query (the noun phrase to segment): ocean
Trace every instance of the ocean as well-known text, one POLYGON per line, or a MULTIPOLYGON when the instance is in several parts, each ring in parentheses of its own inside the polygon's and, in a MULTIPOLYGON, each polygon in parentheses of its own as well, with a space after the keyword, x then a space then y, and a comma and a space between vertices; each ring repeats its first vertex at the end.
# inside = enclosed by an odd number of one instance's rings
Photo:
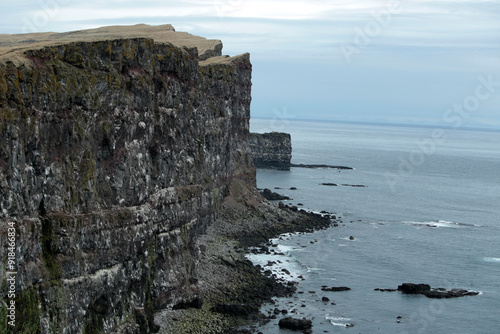
MULTIPOLYGON (((313 233, 287 235, 273 241, 275 251, 284 255, 249 255, 251 260, 266 267, 271 260, 277 263, 272 269, 283 278, 299 282, 297 294, 288 298, 276 298, 275 303, 263 306, 264 313, 286 310, 288 316, 313 319, 313 333, 444 333, 500 333, 500 132, 384 125, 349 124, 329 122, 294 121, 251 119, 251 132, 281 131, 291 133, 293 150, 292 162, 298 164, 324 164, 353 167, 352 170, 292 168, 288 171, 261 169, 257 170, 257 187, 267 188, 292 198, 288 203, 307 210, 332 212, 341 217, 342 223, 335 227, 313 233), (399 292, 381 292, 373 289, 395 289, 404 282, 429 284, 434 288, 460 288, 479 292, 479 295, 447 299, 431 299, 421 295, 406 295, 399 292), (347 286, 352 290, 339 292, 321 291, 322 286, 347 286), (333 183, 339 186, 326 186, 321 183, 333 183)), ((285 314, 279 313, 276 319, 258 329, 264 333, 289 333, 279 329, 277 323, 285 314)))

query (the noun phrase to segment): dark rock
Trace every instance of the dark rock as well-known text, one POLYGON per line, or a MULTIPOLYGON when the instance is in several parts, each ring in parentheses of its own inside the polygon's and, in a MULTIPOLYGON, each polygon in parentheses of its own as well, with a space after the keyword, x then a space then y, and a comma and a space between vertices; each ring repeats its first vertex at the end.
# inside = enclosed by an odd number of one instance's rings
POLYGON ((337 184, 333 183, 321 183, 321 185, 328 186, 339 186, 337 184))
POLYGON ((351 170, 354 168, 350 167, 342 166, 338 166, 322 164, 290 164, 289 168, 290 167, 303 168, 322 169, 339 169, 339 173, 340 171, 341 170, 351 170))
POLYGON ((337 287, 322 287, 321 290, 324 291, 332 291, 336 292, 343 291, 347 291, 352 290, 349 287, 341 286, 337 287))
POLYGON ((304 319, 300 319, 291 317, 288 317, 281 319, 278 324, 280 328, 283 328, 293 330, 307 330, 312 328, 312 321, 308 319, 302 318, 304 319))
POLYGON ((470 291, 463 289, 454 289, 442 291, 443 290, 438 290, 436 289, 425 293, 425 296, 429 298, 454 298, 468 296, 474 296, 479 294, 479 292, 474 291, 470 291))
POLYGON ((228 314, 236 316, 246 317, 253 313, 257 313, 259 309, 255 306, 250 305, 246 304, 228 304, 222 303, 214 306, 213 310, 219 313, 228 314))
POLYGON ((322 297, 322 301, 325 302, 327 302, 331 300, 327 297, 322 297))
POLYGON ((196 308, 201 309, 203 305, 203 299, 201 295, 200 297, 190 300, 184 301, 184 300, 174 305, 173 308, 175 310, 179 309, 183 309, 196 308))
POLYGON ((431 288, 430 285, 426 284, 402 283, 404 284, 398 286, 398 291, 400 291, 406 294, 424 294, 428 292, 430 292, 431 288))
POLYGON ((290 200, 290 198, 288 197, 275 192, 272 192, 269 188, 268 190, 267 188, 260 192, 262 196, 268 200, 274 201, 277 200, 290 200))
POLYGON ((449 290, 442 288, 431 289, 430 285, 426 284, 403 283, 402 285, 398 286, 398 290, 408 294, 420 294, 424 295, 429 298, 439 298, 437 299, 446 298, 454 298, 468 296, 474 296, 480 293, 476 291, 471 291, 464 289, 453 289, 449 290))
POLYGON ((295 187, 290 187, 290 190, 297 190, 297 188, 295 187))

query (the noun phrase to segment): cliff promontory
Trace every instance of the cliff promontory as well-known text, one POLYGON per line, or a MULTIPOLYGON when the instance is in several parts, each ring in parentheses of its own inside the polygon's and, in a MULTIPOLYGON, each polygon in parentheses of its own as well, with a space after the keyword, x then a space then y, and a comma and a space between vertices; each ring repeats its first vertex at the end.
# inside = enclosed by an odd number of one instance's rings
POLYGON ((257 167, 275 167, 279 168, 281 167, 285 168, 290 167, 292 154, 291 136, 287 133, 273 132, 268 133, 250 133, 250 148, 254 164, 257 167))
POLYGON ((127 324, 134 324, 127 331, 147 333, 158 329, 153 320, 154 310, 199 307, 203 301, 197 275, 198 248, 193 243, 219 215, 222 201, 229 193, 232 181, 253 183, 253 168, 248 153, 251 77, 251 65, 248 54, 233 57, 221 56, 221 42, 175 32, 172 26, 113 27, 59 34, 0 35, 0 48, 0 272, 2 295, 0 332, 45 333, 95 333, 119 331, 127 324), (11 302, 16 305, 15 328, 9 326, 4 320, 11 302), (10 277, 15 277, 14 294, 7 294, 11 284, 10 277))

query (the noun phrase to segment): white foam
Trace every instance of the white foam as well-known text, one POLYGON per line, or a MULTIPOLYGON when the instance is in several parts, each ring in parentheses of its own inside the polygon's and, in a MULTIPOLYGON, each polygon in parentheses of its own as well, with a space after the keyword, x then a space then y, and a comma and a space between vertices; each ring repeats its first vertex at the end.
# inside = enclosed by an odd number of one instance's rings
POLYGON ((325 319, 330 321, 330 322, 333 326, 346 327, 353 324, 347 322, 351 320, 350 318, 342 317, 331 316, 327 314, 325 317, 325 319))
POLYGON ((468 224, 450 221, 444 220, 439 220, 437 221, 403 221, 404 224, 408 224, 418 226, 428 227, 435 228, 454 228, 475 227, 480 227, 480 225, 472 224, 468 224))
POLYGON ((492 257, 484 257, 483 260, 487 262, 498 263, 500 263, 500 258, 492 257))
POLYGON ((276 248, 277 251, 283 253, 288 253, 293 250, 297 250, 292 246, 288 246, 280 244, 278 244, 278 246, 276 248))
MULTIPOLYGON (((271 254, 257 254, 249 253, 251 254, 246 254, 246 258, 250 260, 253 264, 262 266, 263 270, 269 270, 275 275, 277 279, 288 282, 289 281, 295 281, 297 277, 303 274, 303 270, 290 256, 284 255, 279 255, 274 252, 269 253, 271 254), (282 270, 286 268, 286 271, 282 270), (272 265, 268 264, 272 263, 272 265)), ((275 248, 271 247, 269 248, 275 250, 279 249, 280 245, 275 248)))

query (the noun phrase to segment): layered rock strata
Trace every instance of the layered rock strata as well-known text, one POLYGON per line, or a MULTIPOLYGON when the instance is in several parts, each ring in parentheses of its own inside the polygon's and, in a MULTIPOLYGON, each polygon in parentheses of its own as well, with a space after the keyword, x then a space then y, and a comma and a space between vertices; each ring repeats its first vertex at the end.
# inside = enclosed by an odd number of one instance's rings
MULTIPOLYGON (((152 317, 156 309, 198 307, 204 302, 199 290, 196 264, 199 253, 193 242, 218 216, 222 201, 235 179, 252 184, 255 180, 247 145, 250 113, 251 65, 248 54, 234 57, 221 56, 221 41, 209 41, 184 34, 180 37, 169 27, 141 27, 111 28, 71 33, 0 37, 0 257, 7 259, 8 226, 15 226, 16 331, 28 333, 92 333, 125 331, 147 333, 157 330, 152 317)), ((1 261, 0 268, 2 287, 7 286, 7 261, 1 261)), ((8 297, 2 288, 2 297, 7 303, 8 297)), ((6 312, 5 305, 0 308, 2 315, 6 312)))
POLYGON ((291 137, 289 133, 272 132, 270 133, 250 133, 250 148, 254 164, 257 167, 290 167, 291 163, 292 153, 291 137))

